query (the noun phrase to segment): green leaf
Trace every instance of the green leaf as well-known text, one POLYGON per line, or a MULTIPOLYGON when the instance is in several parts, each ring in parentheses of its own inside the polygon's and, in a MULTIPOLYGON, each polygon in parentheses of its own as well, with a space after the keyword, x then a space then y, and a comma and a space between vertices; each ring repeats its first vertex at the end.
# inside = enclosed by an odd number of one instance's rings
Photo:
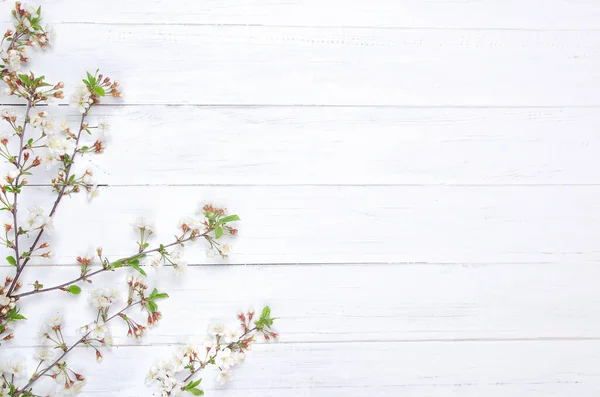
POLYGON ((268 319, 270 317, 271 311, 269 307, 270 306, 265 306, 263 309, 261 316, 261 319, 268 319))
POLYGON ((81 289, 79 286, 75 285, 71 285, 67 288, 67 292, 77 295, 80 294, 81 290, 81 289))
POLYGON ((137 263, 129 262, 128 261, 127 265, 133 268, 138 271, 138 272, 144 276, 146 276, 146 274, 144 270, 139 267, 139 260, 135 260, 136 262, 137 263))
POLYGON ((215 238, 218 239, 223 235, 223 227, 221 225, 217 225, 215 228, 215 238))
POLYGON ((18 76, 22 82, 23 82, 28 85, 31 85, 31 81, 27 75, 23 74, 19 74, 18 76))
POLYGON ((154 313, 158 310, 158 306, 157 305, 154 301, 150 300, 147 303, 147 305, 149 309, 152 313, 154 313))
POLYGON ((151 294, 150 293, 149 299, 153 300, 158 299, 164 299, 169 297, 169 295, 165 293, 159 293, 157 289, 155 287, 154 289, 151 294))
POLYGON ((97 95, 101 96, 105 96, 105 91, 102 87, 96 86, 95 88, 94 86, 94 91, 97 95))
POLYGON ((193 388, 188 390, 190 392, 194 395, 196 396, 200 396, 204 395, 204 392, 202 390, 195 388, 193 388))
POLYGON ((123 260, 121 259, 114 262, 110 265, 113 268, 119 268, 124 266, 123 264, 123 260))
POLYGON ((86 72, 89 83, 89 85, 94 86, 95 86, 96 82, 96 80, 94 76, 93 76, 88 72, 86 72))
POLYGON ((188 390, 194 388, 200 384, 202 380, 203 379, 200 379, 196 381, 191 381, 185 386, 183 390, 188 390))
POLYGON ((7 256, 6 259, 8 263, 14 266, 16 266, 16 261, 14 257, 12 256, 7 256))
POLYGON ((18 313, 20 312, 19 311, 15 306, 14 308, 10 310, 7 314, 8 321, 26 320, 26 317, 18 313))
POLYGON ((239 221, 240 219, 238 215, 231 215, 221 218, 219 222, 222 224, 229 223, 227 222, 239 221))

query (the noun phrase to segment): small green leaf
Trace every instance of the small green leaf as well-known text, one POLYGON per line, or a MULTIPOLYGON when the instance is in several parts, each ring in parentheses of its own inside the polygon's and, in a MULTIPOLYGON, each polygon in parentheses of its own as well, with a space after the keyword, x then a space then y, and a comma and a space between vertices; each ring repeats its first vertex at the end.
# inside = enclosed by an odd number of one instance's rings
POLYGON ((31 85, 31 81, 27 75, 23 74, 19 74, 18 76, 22 82, 23 82, 28 85, 31 85))
POLYGON ((240 219, 238 215, 230 215, 220 219, 220 223, 224 224, 230 222, 237 221, 241 220, 240 219))
POLYGON ((12 256, 7 256, 6 259, 8 263, 14 266, 16 266, 16 261, 14 257, 12 256))
POLYGON ((270 317, 271 311, 269 307, 270 306, 265 306, 263 310, 261 315, 261 319, 268 319, 270 317))
POLYGON ((215 238, 218 239, 223 235, 223 227, 221 225, 217 225, 215 228, 215 238))
POLYGON ((102 87, 96 86, 95 88, 94 86, 94 91, 97 95, 101 96, 105 96, 105 91, 102 87))
POLYGON ((67 292, 77 295, 80 294, 81 290, 81 289, 79 286, 75 285, 71 285, 67 288, 67 292))
POLYGON ((190 392, 194 395, 196 396, 200 396, 204 395, 204 392, 202 390, 195 388, 193 388, 188 390, 190 392))
POLYGON ((89 85, 94 86, 96 84, 96 80, 94 76, 93 76, 88 72, 86 72, 89 83, 89 85))
POLYGON ((146 274, 144 270, 140 268, 138 264, 136 264, 140 262, 137 260, 136 259, 137 263, 134 263, 128 262, 127 265, 133 268, 138 271, 138 272, 144 276, 146 276, 146 274))
POLYGON ((118 260, 112 263, 111 266, 113 268, 119 268, 124 266, 123 264, 123 260, 121 259, 122 260, 118 260))
POLYGON ((200 379, 196 381, 190 381, 184 388, 184 390, 188 390, 196 387, 201 383, 202 379, 200 379))
POLYGON ((8 321, 26 320, 25 319, 27 318, 19 313, 19 310, 15 307, 9 311, 7 315, 8 321))
POLYGON ((154 313, 158 310, 158 306, 157 305, 154 301, 150 300, 147 303, 147 305, 149 309, 152 313, 154 313))

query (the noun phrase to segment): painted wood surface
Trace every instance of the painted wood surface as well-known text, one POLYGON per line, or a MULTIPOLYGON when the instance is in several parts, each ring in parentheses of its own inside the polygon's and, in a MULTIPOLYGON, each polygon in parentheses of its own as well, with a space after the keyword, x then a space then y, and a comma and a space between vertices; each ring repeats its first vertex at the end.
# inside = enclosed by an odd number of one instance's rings
MULTIPOLYGON (((77 274, 74 258, 101 245, 113 259, 132 254, 136 247, 129 223, 140 214, 154 218, 160 232, 154 242, 168 242, 179 219, 198 210, 200 202, 220 203, 243 217, 229 260, 207 256, 202 246, 191 246, 186 256, 191 265, 185 278, 175 278, 170 268, 161 268, 152 280, 172 294, 164 305, 164 322, 139 344, 125 338, 117 324, 114 329, 116 345, 100 366, 92 362, 89 351, 77 350, 75 361, 87 373, 101 369, 102 377, 91 376, 83 396, 143 397, 152 393, 143 383, 148 366, 203 332, 210 320, 229 321, 238 310, 269 303, 279 319, 280 343, 258 345, 227 387, 216 386, 211 373, 205 379, 207 395, 240 397, 437 396, 599 396, 598 362, 600 358, 600 295, 596 286, 600 275, 600 137, 600 30, 600 2, 581 0, 437 0, 306 0, 104 1, 46 0, 42 4, 59 37, 50 53, 33 55, 32 69, 73 86, 83 71, 99 68, 123 82, 125 97, 96 109, 93 118, 107 118, 112 126, 104 156, 87 158, 79 167, 92 167, 103 192, 90 204, 82 195, 61 203, 51 240, 56 254, 50 262, 36 262, 25 272, 27 290, 36 279, 48 286, 77 274)), ((20 338, 0 347, 0 357, 32 355, 37 327, 47 313, 31 299, 22 306, 29 319, 20 338)), ((71 299, 67 306, 68 339, 91 318, 85 296, 71 299)), ((52 198, 43 173, 32 178, 23 204, 49 206, 52 198)), ((47 109, 57 117, 76 122, 77 111, 64 105, 47 109)), ((51 293, 45 301, 52 314, 65 306, 63 294, 51 293)), ((100 275, 96 281, 123 285, 125 272, 100 275)), ((0 97, 2 105, 22 105, 10 98, 0 97)), ((11 3, 0 3, 3 21, 11 3)), ((0 263, 0 275, 10 271, 0 263)))

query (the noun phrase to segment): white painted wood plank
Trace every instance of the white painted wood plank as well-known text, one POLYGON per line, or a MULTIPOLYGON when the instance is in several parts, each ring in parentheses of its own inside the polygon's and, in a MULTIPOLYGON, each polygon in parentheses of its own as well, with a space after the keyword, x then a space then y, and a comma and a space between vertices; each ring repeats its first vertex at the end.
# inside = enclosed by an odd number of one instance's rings
MULTIPOLYGON (((235 240, 230 263, 345 263, 378 262, 484 263, 513 262, 574 263, 597 262, 600 258, 598 243, 600 236, 599 186, 519 186, 507 187, 401 186, 347 187, 273 186, 221 187, 179 186, 150 186, 146 187, 115 187, 104 189, 95 203, 89 205, 83 194, 64 202, 55 222, 57 228, 53 242, 56 264, 69 264, 84 251, 102 244, 107 255, 127 257, 135 247, 135 235, 128 223, 143 214, 157 220, 159 242, 170 242, 179 220, 198 209, 201 202, 219 203, 242 216, 239 238, 235 240)), ((47 189, 32 188, 20 200, 26 206, 35 203, 49 208, 53 200, 47 189)), ((215 258, 206 258, 202 245, 190 247, 189 261, 193 263, 214 263, 215 258)))
MULTIPOLYGON (((575 266, 566 264, 464 266, 458 265, 412 265, 398 266, 376 265, 248 266, 191 267, 185 277, 174 277, 171 267, 148 272, 150 286, 169 293, 171 298, 159 303, 164 320, 145 337, 142 343, 146 345, 187 342, 190 332, 202 333, 212 320, 234 325, 237 311, 268 304, 277 320, 276 328, 284 342, 439 341, 548 339, 600 339, 600 324, 597 320, 600 303, 597 288, 600 266, 593 264, 575 266)), ((22 313, 30 319, 17 327, 18 338, 2 346, 37 346, 37 331, 49 313, 64 312, 67 328, 65 335, 75 337, 75 329, 95 317, 87 296, 88 289, 110 285, 125 293, 127 270, 95 276, 93 285, 80 284, 84 292, 78 297, 66 297, 64 292, 50 292, 43 295, 45 311, 40 311, 40 297, 25 297, 21 304, 22 313)), ((61 284, 79 275, 76 267, 29 267, 24 274, 25 292, 36 279, 47 287, 61 284)), ((114 327, 115 344, 131 344, 122 327, 114 327)), ((10 274, 6 268, 0 275, 10 274)))
MULTIPOLYGON (((428 109, 364 108, 184 107, 152 106, 148 107, 102 107, 94 110, 90 119, 104 118, 113 124, 105 154, 90 157, 98 182, 112 185, 153 184, 419 184, 587 184, 600 182, 598 150, 600 146, 600 118, 597 109, 476 109, 432 108, 428 109)), ((60 107, 49 111, 58 120, 69 120, 76 126, 80 114, 71 108, 60 107)), ((42 169, 30 180, 34 183, 48 183, 51 174, 42 169)))
POLYGON ((55 52, 44 59, 44 68, 40 69, 39 55, 32 68, 43 72, 50 80, 65 80, 69 85, 78 84, 83 71, 98 68, 123 82, 126 104, 213 104, 355 105, 446 106, 600 106, 599 72, 597 66, 600 59, 600 31, 575 32, 460 30, 441 33, 435 30, 389 30, 342 28, 321 29, 247 26, 184 26, 58 25, 55 52))
POLYGON ((90 13, 88 3, 75 0, 44 0, 44 5, 49 19, 53 21, 122 23, 233 24, 301 25, 318 26, 353 26, 463 28, 562 29, 597 29, 600 16, 600 6, 596 1, 560 0, 494 0, 472 1, 443 0, 435 1, 403 0, 372 0, 367 2, 358 0, 304 0, 300 1, 256 0, 206 0, 202 1, 186 0, 165 1, 159 0, 148 0, 143 2, 129 1, 105 0, 90 13))
MULTIPOLYGON (((215 372, 208 370, 202 383, 209 395, 242 397, 287 396, 296 397, 317 396, 340 397, 349 395, 358 396, 466 396, 470 397, 541 396, 593 396, 600 393, 600 377, 594 366, 600 357, 600 343, 595 341, 530 342, 394 343, 280 344, 257 345, 249 355, 245 364, 233 370, 234 381, 225 387, 216 387, 214 380, 215 372)), ((115 391, 122 397, 143 397, 152 393, 143 384, 149 365, 159 359, 172 355, 173 347, 144 347, 120 347, 110 352, 101 364, 94 363, 93 352, 79 350, 69 365, 91 375, 82 397, 114 395, 115 391)), ((12 354, 30 356, 32 352, 29 348, 4 349, 0 350, 0 357, 12 354)))

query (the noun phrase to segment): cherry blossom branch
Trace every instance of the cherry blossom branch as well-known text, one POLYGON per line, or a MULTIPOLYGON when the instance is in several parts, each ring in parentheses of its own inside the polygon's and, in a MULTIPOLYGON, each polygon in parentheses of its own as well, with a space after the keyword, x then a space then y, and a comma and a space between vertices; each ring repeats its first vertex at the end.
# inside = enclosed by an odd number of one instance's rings
MULTIPOLYGON (((75 148, 70 158, 70 162, 65 169, 65 176, 64 180, 65 182, 60 190, 49 214, 49 219, 54 215, 67 187, 69 178, 76 154, 78 153, 79 147, 79 143, 84 126, 86 116, 87 116, 89 110, 82 114, 79 130, 75 142, 75 148)), ((13 291, 23 270, 31 258, 29 255, 19 267, 20 260, 18 251, 16 252, 17 258, 17 272, 9 289, 7 295, 10 295, 13 291)), ((34 241, 29 249, 29 253, 33 252, 37 246, 44 232, 45 227, 42 227, 39 231, 34 241)), ((15 221, 15 234, 18 236, 18 231, 16 217, 16 207, 13 212, 15 221)), ((23 140, 25 130, 24 126, 21 141, 23 140)), ((17 236, 15 239, 15 247, 18 241, 18 237, 17 236)), ((16 199, 17 193, 15 193, 15 205, 16 203, 16 199)), ((19 158, 20 160, 21 153, 20 152, 19 158)), ((28 112, 30 107, 28 106, 28 112)))
POLYGON ((243 334, 239 337, 237 341, 233 341, 226 346, 222 349, 217 350, 214 355, 209 359, 204 362, 199 368, 195 370, 188 376, 183 380, 183 383, 190 381, 199 371, 203 369, 212 361, 218 356, 218 353, 226 349, 230 349, 231 348, 246 336, 253 332, 257 330, 257 326, 253 328, 248 330, 243 334))
MULTIPOLYGON (((15 252, 17 272, 20 267, 19 237, 19 231, 17 215, 18 207, 18 192, 16 188, 13 193, 14 198, 13 203, 12 210, 14 231, 15 233, 14 250, 15 252)), ((28 100, 25 116, 22 129, 20 136, 19 152, 16 165, 17 169, 21 171, 21 162, 23 151, 24 142, 24 138, 26 130, 30 111, 32 107, 32 103, 31 100, 28 100)), ((15 186, 18 186, 19 180, 21 175, 20 171, 14 181, 15 186)))
MULTIPOLYGON (((20 390, 16 391, 13 395, 13 397, 19 396, 26 392, 32 385, 50 370, 54 367, 69 353, 77 346, 86 340, 86 338, 94 331, 90 331, 85 334, 76 342, 68 348, 50 365, 40 372, 33 375, 31 380, 20 390)), ((132 303, 130 303, 124 308, 118 312, 111 316, 106 319, 103 323, 107 323, 122 314, 127 310, 136 305, 141 304, 144 300, 139 300, 132 303)))
MULTIPOLYGON (((10 297, 17 299, 28 296, 50 291, 62 289, 70 285, 83 280, 86 280, 91 277, 109 270, 115 270, 111 267, 106 267, 87 274, 84 274, 77 278, 62 284, 44 289, 34 290, 14 295, 10 295, 10 297)), ((184 239, 181 239, 172 243, 155 248, 143 251, 118 261, 125 263, 130 260, 138 258, 154 252, 160 252, 160 251, 173 246, 179 245, 188 241, 207 236, 212 231, 209 230, 202 234, 190 236, 184 239)))

